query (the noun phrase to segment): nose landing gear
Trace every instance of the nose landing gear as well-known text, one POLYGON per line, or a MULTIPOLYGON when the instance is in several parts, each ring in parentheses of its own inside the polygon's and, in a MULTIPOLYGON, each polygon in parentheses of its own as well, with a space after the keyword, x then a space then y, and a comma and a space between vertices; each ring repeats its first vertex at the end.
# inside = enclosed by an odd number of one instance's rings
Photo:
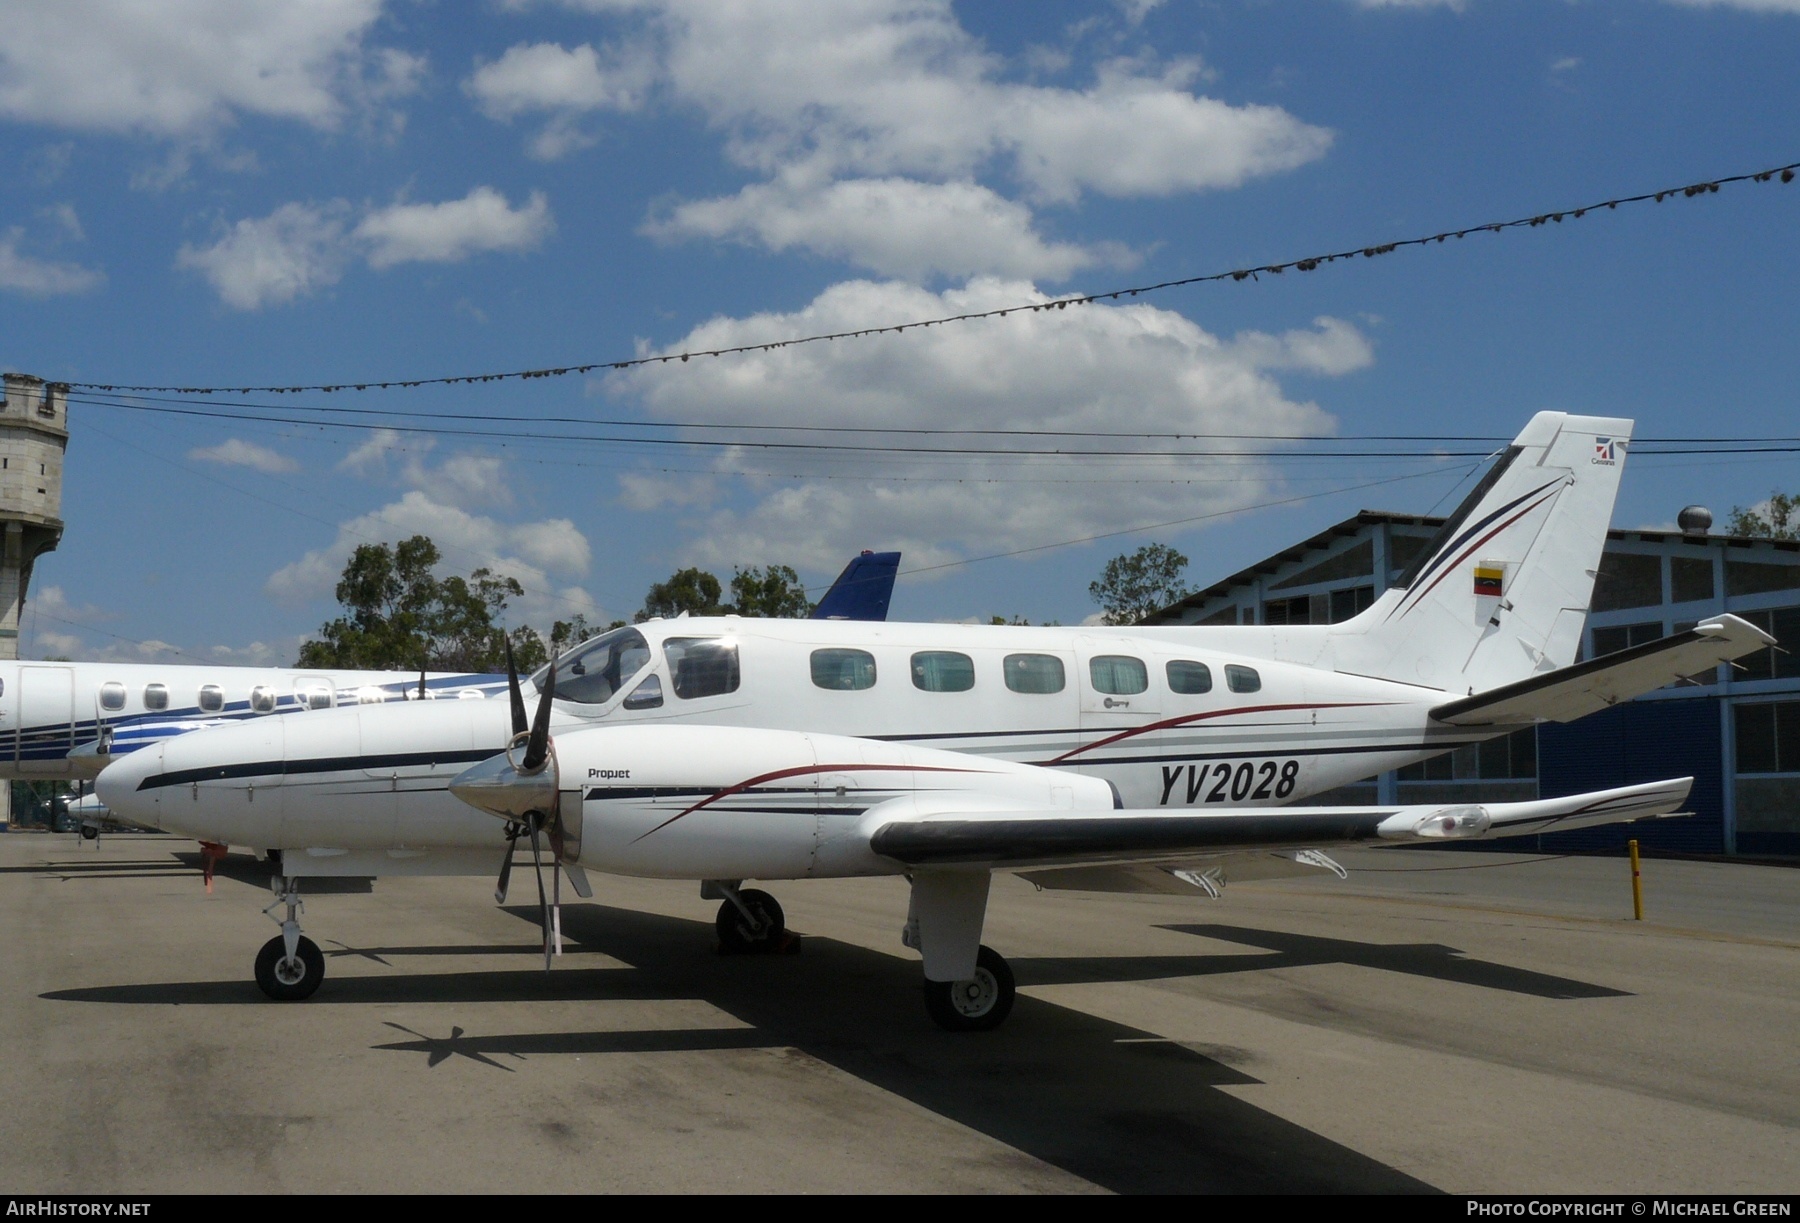
POLYGON ((315 943, 301 934, 296 914, 304 910, 296 879, 277 875, 271 882, 277 898, 262 912, 280 925, 282 932, 263 946, 255 960, 255 974, 258 985, 269 998, 278 1001, 298 1001, 310 997, 317 989, 323 978, 325 969, 323 955, 315 943), (276 918, 273 911, 285 905, 285 918, 276 918))

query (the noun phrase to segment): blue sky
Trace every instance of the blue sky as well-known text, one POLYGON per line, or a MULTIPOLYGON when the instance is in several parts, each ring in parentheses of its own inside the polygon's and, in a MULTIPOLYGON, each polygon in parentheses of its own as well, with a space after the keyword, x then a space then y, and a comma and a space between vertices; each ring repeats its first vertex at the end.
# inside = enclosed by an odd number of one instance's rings
MULTIPOLYGON (((1800 0, 1394 3, 1348 0, 979 5, 871 0, 778 4, 324 0, 309 5, 92 0, 0 8, 0 145, 12 174, 0 206, 0 366, 70 381, 256 385, 421 377, 570 364, 900 321, 1218 271, 1500 219, 1800 160, 1795 74, 1800 0)), ((77 402, 64 489, 65 542, 37 567, 25 653, 289 663, 298 640, 335 612, 330 587, 355 544, 425 531, 444 545, 450 572, 493 565, 527 585, 519 619, 631 615, 649 584, 679 566, 787 563, 821 584, 859 547, 905 549, 896 617, 1081 619, 1096 610, 1085 591, 1107 558, 1155 539, 1182 548, 1203 584, 1365 506, 1423 513, 1453 503, 1467 459, 1327 460, 1274 434, 1507 435, 1542 408, 1636 417, 1640 436, 1796 434, 1795 280, 1800 187, 1769 183, 1251 282, 1195 286, 1102 306, 605 375, 339 396, 235 397, 242 402, 363 409, 353 430, 189 417, 77 402), (1243 458, 857 454, 555 442, 546 417, 662 423, 658 436, 944 444, 941 435, 776 435, 746 425, 1243 434, 1243 458), (396 412, 502 415, 514 437, 387 432, 396 412), (1098 534, 1109 539, 998 560, 959 562, 1098 534)), ((1663 525, 1694 500, 1723 512, 1800 483, 1792 457, 1640 458, 1629 468, 1617 525, 1663 525)))

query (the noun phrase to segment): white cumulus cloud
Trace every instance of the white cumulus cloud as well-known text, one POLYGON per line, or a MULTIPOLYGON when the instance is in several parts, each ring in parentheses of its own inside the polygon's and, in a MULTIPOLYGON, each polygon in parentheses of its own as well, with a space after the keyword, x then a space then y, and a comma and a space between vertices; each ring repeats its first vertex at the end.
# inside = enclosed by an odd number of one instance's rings
POLYGON ((366 41, 382 10, 382 0, 310 0, 306 3, 244 3, 238 0, 58 0, 0 5, 0 114, 13 120, 100 131, 140 131, 163 136, 205 135, 240 114, 279 117, 329 129, 360 105, 392 98, 416 87, 423 61, 404 52, 373 47, 366 41))
POLYGON ((1079 245, 1049 242, 1036 233, 1030 209, 972 181, 934 183, 892 178, 839 180, 820 188, 776 182, 747 185, 737 195, 683 203, 645 225, 644 232, 659 239, 704 238, 732 240, 780 251, 798 248, 858 265, 881 274, 914 278, 978 272, 1056 281, 1097 262, 1125 262, 1122 248, 1089 249, 1079 245))
POLYGON ((378 270, 406 262, 457 262, 479 253, 534 250, 555 228, 546 197, 538 191, 516 209, 493 187, 479 186, 460 199, 436 203, 401 203, 365 211, 352 227, 352 205, 341 199, 322 204, 293 202, 281 205, 266 217, 241 219, 228 227, 209 245, 184 244, 178 252, 176 266, 202 273, 227 304, 244 311, 290 302, 338 282, 347 266, 359 258, 378 270))
POLYGON ((188 455, 189 459, 227 465, 248 467, 271 474, 299 471, 299 464, 291 458, 271 449, 255 443, 235 438, 231 438, 215 446, 190 450, 188 455))
POLYGON ((25 236, 22 227, 12 227, 0 235, 0 290, 32 296, 54 296, 81 293, 97 287, 104 279, 102 272, 73 263, 43 259, 22 252, 19 248, 25 236))
MULTIPOLYGON (((691 507, 686 519, 694 535, 686 560, 724 566, 748 556, 778 555, 825 569, 861 547, 904 548, 911 562, 927 564, 1234 509, 1265 499, 1280 480, 1260 457, 1192 458, 1167 452, 1205 448, 1194 434, 1256 435, 1227 449, 1274 451, 1280 436, 1329 432, 1334 422, 1315 405, 1288 397, 1270 372, 1281 368, 1336 375, 1367 364, 1371 352, 1352 324, 1326 317, 1308 331, 1220 338, 1176 313, 1148 305, 1095 304, 834 344, 806 345, 718 360, 647 366, 607 376, 607 389, 669 419, 936 430, 941 437, 909 435, 908 444, 1031 449, 1135 449, 1128 440, 955 436, 970 429, 1186 434, 1189 440, 1146 443, 1140 456, 1080 459, 1013 453, 953 456, 894 453, 789 458, 781 479, 740 476, 711 508, 691 507)), ((872 319, 926 318, 1047 299, 1026 283, 985 278, 940 294, 904 284, 860 281, 834 285, 797 313, 711 320, 664 351, 717 348, 864 325, 872 319)), ((683 506, 682 491, 641 472, 620 491, 630 501, 683 506)), ((726 454, 717 472, 772 470, 775 460, 726 454)))
POLYGON ((378 270, 403 262, 456 262, 476 253, 495 251, 523 251, 535 248, 555 229, 545 194, 534 191, 524 205, 514 209, 499 190, 481 185, 461 199, 437 203, 396 204, 368 213, 357 226, 352 237, 368 246, 367 261, 378 270))

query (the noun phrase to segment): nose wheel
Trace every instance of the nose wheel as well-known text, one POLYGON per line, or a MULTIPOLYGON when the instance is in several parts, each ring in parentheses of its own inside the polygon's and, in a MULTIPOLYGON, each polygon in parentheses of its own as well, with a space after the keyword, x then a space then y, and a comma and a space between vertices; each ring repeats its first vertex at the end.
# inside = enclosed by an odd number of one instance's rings
POLYGON ((255 960, 255 977, 258 985, 269 998, 278 1001, 298 1001, 310 997, 319 987, 325 972, 324 957, 314 942, 301 934, 297 917, 303 906, 298 890, 298 879, 276 875, 271 884, 277 898, 263 911, 281 927, 282 932, 263 946, 255 960), (285 918, 277 918, 273 911, 284 906, 285 918))
POLYGON ((285 937, 278 935, 265 944, 256 958, 255 974, 258 985, 269 998, 279 1001, 299 1001, 313 995, 323 978, 325 969, 323 954, 315 943, 305 936, 298 937, 293 954, 288 953, 285 937))
POLYGON ((784 914, 778 902, 768 893, 755 889, 741 889, 720 885, 727 898, 721 905, 715 923, 721 949, 728 954, 765 954, 787 950, 792 940, 786 931, 784 914))
POLYGON ((955 1032, 985 1031, 998 1027, 1008 1016, 1013 1005, 1016 991, 1012 972, 1004 958, 984 944, 979 948, 974 976, 965 980, 946 982, 926 980, 923 987, 926 1008, 932 1019, 945 1030, 955 1032))

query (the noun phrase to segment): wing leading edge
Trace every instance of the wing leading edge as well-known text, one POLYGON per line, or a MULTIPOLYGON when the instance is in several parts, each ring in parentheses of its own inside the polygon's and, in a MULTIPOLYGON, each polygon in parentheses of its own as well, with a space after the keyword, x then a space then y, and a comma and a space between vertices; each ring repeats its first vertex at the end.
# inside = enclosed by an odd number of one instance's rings
POLYGON ((1292 849, 1365 842, 1487 838, 1569 829, 1678 814, 1694 779, 1681 778, 1565 797, 1511 803, 1225 809, 1211 811, 1126 809, 1107 813, 1045 810, 904 813, 883 821, 879 807, 868 813, 877 824, 869 843, 876 853, 913 867, 978 865, 997 869, 1167 862, 1223 851, 1292 849))

